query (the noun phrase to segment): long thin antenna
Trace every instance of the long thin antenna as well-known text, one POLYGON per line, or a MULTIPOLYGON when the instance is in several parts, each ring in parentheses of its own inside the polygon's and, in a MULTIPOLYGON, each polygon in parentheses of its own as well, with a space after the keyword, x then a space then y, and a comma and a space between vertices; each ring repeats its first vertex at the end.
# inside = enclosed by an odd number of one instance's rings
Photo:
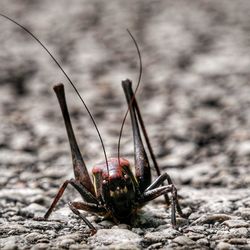
POLYGON ((102 147, 106 163, 108 169, 108 161, 106 151, 104 145, 104 143, 99 130, 93 116, 92 115, 89 109, 84 101, 81 96, 79 92, 70 78, 64 70, 57 60, 52 54, 38 38, 30 31, 25 27, 16 21, 9 17, 1 13, 0 12, 0 16, 1 16, 15 24, 21 28, 26 32, 42 46, 42 47, 49 55, 56 64, 67 79, 75 91, 77 95, 80 99, 89 115, 98 134, 102 147))
POLYGON ((120 130, 118 142, 118 162, 120 166, 120 149, 122 134, 125 122, 126 119, 129 111, 132 106, 132 104, 134 100, 138 89, 140 84, 142 73, 142 60, 140 50, 138 45, 135 39, 129 30, 128 28, 127 30, 128 34, 129 34, 133 41, 135 45, 139 59, 139 72, 138 81, 135 89, 134 94, 128 106, 128 108, 124 116, 120 130))

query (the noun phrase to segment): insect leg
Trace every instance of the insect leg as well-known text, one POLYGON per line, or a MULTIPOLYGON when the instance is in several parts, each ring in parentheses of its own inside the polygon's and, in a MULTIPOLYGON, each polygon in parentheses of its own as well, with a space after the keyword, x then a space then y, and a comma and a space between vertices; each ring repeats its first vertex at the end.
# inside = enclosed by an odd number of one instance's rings
POLYGON ((57 96, 61 109, 65 124, 69 141, 72 155, 73 166, 74 170, 75 178, 78 181, 85 187, 94 195, 95 194, 94 189, 94 187, 91 181, 88 171, 84 162, 77 143, 72 126, 67 106, 64 89, 64 85, 63 84, 59 84, 55 86, 54 85, 54 90, 57 96))
POLYGON ((66 180, 60 188, 52 203, 50 207, 44 216, 44 219, 48 219, 48 218, 52 212, 58 202, 59 201, 68 185, 69 184, 70 184, 75 188, 76 188, 83 198, 85 201, 93 203, 98 204, 98 200, 83 186, 73 179, 69 180, 66 180))
POLYGON ((72 212, 81 218, 87 225, 90 229, 93 235, 94 234, 98 231, 96 229, 88 219, 81 213, 79 211, 75 206, 74 203, 69 202, 68 204, 72 212))
POLYGON ((142 192, 150 185, 151 181, 151 174, 150 167, 147 155, 141 138, 140 131, 134 105, 135 98, 134 98, 132 104, 131 101, 134 96, 131 91, 132 87, 132 83, 131 81, 127 79, 128 80, 122 81, 122 85, 126 98, 127 102, 130 107, 129 107, 132 125, 134 142, 135 167, 135 174, 139 184, 140 190, 142 192))
POLYGON ((180 216, 184 218, 188 218, 186 217, 188 216, 183 213, 181 208, 179 204, 177 192, 176 187, 174 186, 170 176, 166 173, 164 173, 160 175, 146 190, 147 191, 154 189, 160 186, 161 185, 163 185, 164 181, 167 180, 169 185, 173 185, 172 198, 173 196, 174 202, 172 199, 172 204, 175 204, 176 206, 177 211, 180 216))
MULTIPOLYGON (((127 88, 123 90, 129 93, 127 94, 132 98, 134 97, 134 99, 132 105, 134 108, 136 112, 136 115, 137 117, 145 139, 146 144, 148 149, 154 166, 158 176, 162 175, 161 174, 159 167, 150 142, 145 126, 144 122, 142 118, 138 104, 135 97, 134 96, 134 93, 132 87, 132 83, 124 83, 124 84, 126 87, 127 88)), ((166 194, 164 195, 167 205, 170 205, 170 201, 168 195, 166 194)), ((126 81, 128 81, 127 79, 126 81)), ((164 183, 163 184, 164 186, 164 183)))
MULTIPOLYGON (((171 211, 171 222, 174 228, 175 226, 176 228, 176 208, 181 217, 187 218, 186 217, 182 212, 180 207, 178 203, 177 195, 177 191, 174 185, 172 184, 169 185, 165 186, 157 187, 147 190, 143 193, 143 199, 139 202, 143 203, 147 202, 167 193, 170 192, 172 193, 171 202, 172 202, 171 211)), ((161 185, 160 181, 158 184, 161 185)))

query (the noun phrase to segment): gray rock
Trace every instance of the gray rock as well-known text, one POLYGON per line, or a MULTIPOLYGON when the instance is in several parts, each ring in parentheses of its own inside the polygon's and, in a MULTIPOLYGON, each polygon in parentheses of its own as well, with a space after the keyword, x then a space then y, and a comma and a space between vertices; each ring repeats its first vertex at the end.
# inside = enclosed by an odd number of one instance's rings
POLYGON ((108 246, 110 249, 114 249, 114 248, 118 249, 122 249, 123 247, 127 247, 127 249, 137 249, 142 239, 140 236, 126 229, 99 229, 95 235, 89 238, 89 242, 94 245, 98 247, 104 246, 108 246))
POLYGON ((193 222, 192 224, 213 224, 217 222, 223 222, 227 220, 230 220, 232 217, 230 215, 224 214, 206 214, 202 216, 193 222))
POLYGON ((209 244, 209 243, 208 239, 204 238, 200 238, 202 239, 199 239, 195 242, 199 245, 204 246, 208 246, 209 244))
POLYGON ((60 240, 57 245, 59 248, 65 248, 67 249, 71 246, 69 245, 73 245, 75 242, 76 241, 70 238, 66 238, 61 240, 60 240))
POLYGON ((232 238, 231 240, 230 238, 228 242, 231 244, 236 245, 243 245, 247 244, 247 239, 245 238, 232 238))
POLYGON ((30 231, 30 229, 29 228, 22 225, 18 224, 14 222, 10 222, 12 223, 5 223, 1 225, 0 226, 0 235, 17 235, 26 233, 30 231))
POLYGON ((36 217, 42 217, 45 213, 47 209, 44 207, 35 203, 32 203, 27 206, 28 207, 22 208, 20 212, 24 215, 32 215, 36 217))
POLYGON ((248 229, 244 227, 239 227, 241 228, 231 228, 229 231, 230 237, 234 238, 239 237, 244 237, 244 238, 248 237, 248 229))
POLYGON ((216 250, 236 250, 236 248, 234 248, 231 244, 224 242, 219 242, 216 247, 216 250))
POLYGON ((246 208, 240 207, 242 208, 239 208, 237 212, 236 213, 236 214, 241 216, 243 219, 250 220, 250 208, 246 208))
POLYGON ((172 240, 174 241, 172 242, 178 243, 180 245, 184 245, 184 246, 188 245, 192 245, 195 244, 195 241, 194 241, 187 237, 182 235, 183 236, 178 236, 172 240))
POLYGON ((153 242, 159 242, 159 241, 163 242, 169 239, 172 239, 181 234, 180 233, 180 232, 174 229, 170 228, 155 232, 149 232, 145 234, 144 238, 146 241, 153 242))
POLYGON ((28 234, 25 236, 25 240, 30 243, 34 243, 38 241, 39 239, 43 239, 44 238, 44 234, 40 234, 36 232, 31 232, 33 233, 28 234))
POLYGON ((39 243, 37 244, 33 246, 32 246, 31 250, 45 250, 49 249, 49 244, 43 243, 39 243))
POLYGON ((0 249, 7 250, 14 250, 18 249, 18 242, 20 239, 19 237, 15 236, 12 236, 4 238, 1 239, 0 237, 0 249))
POLYGON ((223 225, 225 225, 229 227, 230 228, 235 228, 244 227, 248 227, 249 225, 248 223, 242 220, 228 220, 224 222, 223 225))

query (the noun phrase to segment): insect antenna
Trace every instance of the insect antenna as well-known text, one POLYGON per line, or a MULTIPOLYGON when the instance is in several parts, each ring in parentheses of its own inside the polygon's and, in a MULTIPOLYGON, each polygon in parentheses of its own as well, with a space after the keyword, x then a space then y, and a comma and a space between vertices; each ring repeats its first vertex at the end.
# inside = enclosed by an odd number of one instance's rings
POLYGON ((130 32, 128 28, 127 31, 133 42, 136 48, 139 60, 139 74, 137 84, 134 93, 133 97, 131 99, 126 112, 123 119, 120 130, 119 135, 117 151, 118 155, 118 162, 120 166, 120 150, 122 134, 124 126, 128 113, 130 109, 131 107, 132 109, 132 104, 135 98, 135 96, 139 87, 141 79, 142 73, 142 60, 140 50, 138 45, 134 37, 131 32, 130 32))
POLYGON ((62 67, 58 61, 47 48, 32 32, 22 25, 13 19, 1 13, 0 12, 0 16, 10 21, 18 26, 31 36, 34 40, 38 42, 40 45, 47 53, 59 68, 68 81, 75 91, 77 95, 81 101, 85 108, 87 112, 91 119, 96 131, 97 131, 98 136, 101 143, 105 159, 106 164, 108 170, 108 161, 106 152, 103 140, 94 118, 86 104, 80 94, 75 85, 68 75, 62 67))

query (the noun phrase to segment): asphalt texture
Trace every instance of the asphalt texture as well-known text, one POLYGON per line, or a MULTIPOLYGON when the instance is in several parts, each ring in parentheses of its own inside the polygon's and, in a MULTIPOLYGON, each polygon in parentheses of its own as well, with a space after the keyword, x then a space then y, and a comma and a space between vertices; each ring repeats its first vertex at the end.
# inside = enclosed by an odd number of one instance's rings
MULTIPOLYGON (((0 1, 0 12, 12 18, 27 28, 39 38, 57 59, 75 84, 96 121, 104 142, 108 157, 117 157, 117 146, 120 128, 127 107, 121 84, 122 80, 131 79, 135 88, 139 72, 138 56, 134 45, 126 30, 128 28, 134 36, 141 50, 143 69, 141 84, 136 96, 161 172, 167 172, 171 177, 178 191, 179 202, 185 213, 191 213, 188 220, 177 215, 177 229, 171 227, 171 207, 167 208, 162 197, 148 203, 137 213, 132 224, 118 224, 87 212, 81 211, 98 230, 94 236, 80 218, 73 214, 67 205, 68 201, 81 201, 81 196, 69 186, 47 222, 34 219, 44 215, 62 183, 73 177, 72 162, 66 133, 58 103, 52 87, 59 82, 64 83, 69 110, 76 136, 84 159, 90 171, 96 163, 105 161, 101 144, 92 122, 84 107, 62 72, 38 43, 19 27, 0 16, 0 233, 0 249, 250 249, 250 25, 250 2, 246 0, 232 1, 221 0, 164 1, 65 1, 0 1)), ((132 131, 129 116, 125 124, 121 142, 121 155, 129 160, 133 170, 134 159, 132 131)), ((152 171, 154 180, 157 175, 152 171)))

